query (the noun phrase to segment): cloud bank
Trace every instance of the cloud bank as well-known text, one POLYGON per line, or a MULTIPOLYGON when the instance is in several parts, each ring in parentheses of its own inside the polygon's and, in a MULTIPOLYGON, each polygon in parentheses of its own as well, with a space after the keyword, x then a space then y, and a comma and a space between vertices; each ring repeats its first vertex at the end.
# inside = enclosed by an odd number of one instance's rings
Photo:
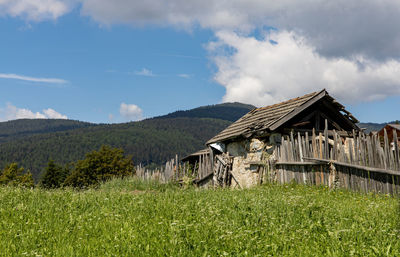
POLYGON ((356 0, 306 0, 302 1, 290 0, 275 1, 271 0, 223 0, 219 1, 207 0, 176 0, 164 1, 160 0, 138 1, 115 0, 112 3, 106 0, 83 0, 81 12, 99 23, 109 25, 117 24, 169 26, 191 29, 198 27, 212 29, 218 40, 209 44, 211 58, 217 69, 214 79, 227 90, 222 101, 240 101, 257 105, 268 105, 282 100, 325 88, 342 102, 351 103, 359 101, 373 101, 400 94, 400 81, 397 75, 400 71, 400 31, 397 26, 400 22, 400 2, 388 0, 377 1, 373 0, 360 1, 356 0))
POLYGON ((214 79, 227 89, 223 101, 239 101, 262 106, 271 104, 309 92, 318 91, 325 87, 332 94, 347 103, 379 100, 391 95, 400 95, 400 65, 398 61, 392 60, 382 63, 374 60, 361 58, 348 59, 342 58, 327 58, 317 53, 314 47, 309 44, 304 38, 292 32, 275 32, 262 39, 242 36, 229 32, 217 33, 218 40, 208 45, 210 50, 215 53, 213 59, 218 69, 214 79), (226 52, 225 48, 229 48, 228 54, 220 54, 226 52))
POLYGON ((301 1, 293 0, 201 0, 150 0, 144 1, 132 0, 0 0, 0 15, 8 15, 14 17, 20 17, 30 20, 37 20, 56 19, 69 12, 75 7, 80 8, 81 14, 91 17, 95 21, 103 25, 124 24, 136 26, 154 25, 163 27, 170 26, 188 29, 199 27, 219 31, 223 30, 247 32, 251 32, 256 28, 273 27, 283 31, 292 31, 307 38, 310 44, 315 46, 316 51, 325 56, 338 56, 345 57, 355 55, 365 55, 378 60, 396 58, 400 58, 400 31, 397 26, 400 22, 400 1, 386 0, 338 0, 334 1, 326 0, 305 0, 301 1))
POLYGON ((338 0, 334 1, 326 0, 282 0, 278 1, 272 0, 177 0, 149 0, 145 1, 133 0, 82 0, 82 14, 89 16, 94 20, 102 24, 110 25, 115 24, 129 24, 139 26, 149 25, 172 26, 190 29, 196 27, 209 28, 215 31, 223 30, 249 32, 256 28, 261 28, 265 26, 274 27, 280 30, 293 31, 307 38, 320 54, 328 56, 339 56, 366 55, 378 59, 396 58, 400 57, 400 31, 397 26, 400 22, 400 1, 386 0, 377 1, 373 0, 338 0))
MULTIPOLYGON (((259 105, 264 105, 316 90, 326 88, 341 101, 352 102, 359 100, 372 101, 394 95, 400 95, 399 67, 400 55, 400 1, 386 0, 338 0, 334 1, 326 0, 221 0, 217 1, 213 0, 144 0, 0 0, 0 14, 32 20, 55 19, 68 12, 73 5, 79 6, 81 14, 88 17, 102 25, 124 24, 134 26, 152 26, 181 28, 192 31, 199 28, 210 29, 215 33, 217 40, 209 45, 211 58, 216 66, 215 80, 227 89, 223 101, 242 101, 259 105)), ((153 76, 151 71, 143 69, 136 75, 153 76)))
POLYGON ((67 119, 68 117, 57 112, 53 109, 49 108, 45 109, 41 112, 34 112, 28 109, 22 108, 18 108, 10 103, 9 102, 5 108, 0 108, 0 121, 5 121, 19 119, 67 119))
POLYGON ((143 112, 141 108, 134 104, 131 104, 121 103, 120 108, 120 115, 127 120, 132 121, 136 121, 142 119, 142 114, 143 112))

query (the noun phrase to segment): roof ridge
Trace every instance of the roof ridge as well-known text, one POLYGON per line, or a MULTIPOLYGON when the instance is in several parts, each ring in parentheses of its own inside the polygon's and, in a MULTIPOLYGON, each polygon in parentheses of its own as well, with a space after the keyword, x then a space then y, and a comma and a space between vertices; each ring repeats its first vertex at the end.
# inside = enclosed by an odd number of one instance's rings
POLYGON ((306 94, 302 96, 290 99, 286 101, 264 107, 254 109, 249 112, 233 123, 209 140, 206 144, 228 139, 231 138, 236 137, 244 133, 252 132, 258 129, 257 127, 264 129, 271 129, 271 126, 277 126, 277 122, 282 122, 282 120, 289 115, 293 115, 293 111, 297 110, 303 106, 309 105, 309 103, 317 101, 323 97, 328 95, 327 91, 324 88, 323 90, 310 93, 306 94))

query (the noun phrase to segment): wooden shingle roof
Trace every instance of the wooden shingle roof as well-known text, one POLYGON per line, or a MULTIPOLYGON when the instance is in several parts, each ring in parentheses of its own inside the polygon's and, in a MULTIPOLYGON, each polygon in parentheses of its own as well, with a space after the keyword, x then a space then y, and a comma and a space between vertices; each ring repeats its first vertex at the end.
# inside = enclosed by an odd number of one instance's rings
POLYGON ((400 124, 388 124, 389 126, 397 130, 400 130, 400 124))
MULTIPOLYGON (((241 136, 247 137, 258 131, 268 130, 272 131, 276 129, 288 120, 292 118, 300 112, 314 103, 326 96, 339 106, 345 108, 332 98, 329 96, 325 89, 319 92, 314 92, 300 97, 294 98, 284 102, 260 108, 256 108, 251 111, 225 129, 208 141, 207 144, 225 141, 231 139, 241 136)), ((347 112, 351 119, 357 120, 347 112)))

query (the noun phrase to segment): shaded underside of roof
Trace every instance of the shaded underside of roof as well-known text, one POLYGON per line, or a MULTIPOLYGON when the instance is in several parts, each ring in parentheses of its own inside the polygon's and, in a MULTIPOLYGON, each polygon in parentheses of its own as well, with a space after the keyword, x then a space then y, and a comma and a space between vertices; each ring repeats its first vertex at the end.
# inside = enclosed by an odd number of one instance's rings
POLYGON ((244 136, 246 137, 251 135, 255 132, 269 130, 273 131, 276 127, 281 126, 284 120, 289 119, 299 111, 304 109, 308 105, 313 103, 323 98, 327 99, 339 110, 345 113, 346 118, 353 122, 358 122, 350 113, 345 110, 343 106, 334 99, 328 95, 325 89, 321 91, 312 93, 283 102, 265 107, 254 109, 232 124, 207 142, 207 144, 229 140, 240 136, 244 136))
POLYGON ((200 150, 185 157, 180 161, 186 161, 192 158, 195 158, 202 155, 208 155, 210 152, 211 151, 207 148, 200 150))

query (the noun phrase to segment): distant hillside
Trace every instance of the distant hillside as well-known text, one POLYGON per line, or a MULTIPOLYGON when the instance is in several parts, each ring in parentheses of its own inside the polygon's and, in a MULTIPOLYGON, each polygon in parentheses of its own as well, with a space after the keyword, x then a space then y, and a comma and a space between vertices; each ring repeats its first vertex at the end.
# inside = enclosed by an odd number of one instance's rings
POLYGON ((1 130, 4 140, 0 142, 0 169, 8 163, 15 161, 27 169, 31 170, 36 180, 40 178, 40 174, 50 158, 59 163, 66 164, 83 158, 85 153, 97 149, 104 144, 123 148, 127 154, 132 155, 134 162, 148 164, 152 163, 160 164, 173 157, 177 154, 183 156, 202 148, 205 142, 219 132, 253 108, 252 106, 235 103, 201 107, 191 110, 178 112, 142 121, 119 124, 101 125, 65 120, 18 120, 0 124, 0 129, 3 125, 5 131, 1 130))
POLYGON ((364 128, 366 129, 365 131, 366 133, 370 133, 372 131, 378 131, 386 125, 386 123, 359 123, 357 124, 360 128, 364 128))
POLYGON ((386 124, 395 124, 399 122, 400 121, 389 121, 391 122, 383 123, 358 123, 358 125, 360 128, 364 128, 366 129, 365 132, 368 133, 372 131, 378 131, 383 128, 386 124))
POLYGON ((31 135, 47 133, 52 132, 63 131, 92 126, 96 125, 91 123, 72 120, 58 119, 20 119, 16 120, 4 122, 0 122, 0 143, 31 135))
POLYGON ((177 111, 164 116, 156 117, 157 118, 176 118, 180 117, 195 118, 210 118, 226 120, 234 122, 247 113, 251 110, 255 108, 255 106, 240 103, 234 102, 236 103, 227 103, 214 105, 204 106, 189 110, 183 111, 177 111))

